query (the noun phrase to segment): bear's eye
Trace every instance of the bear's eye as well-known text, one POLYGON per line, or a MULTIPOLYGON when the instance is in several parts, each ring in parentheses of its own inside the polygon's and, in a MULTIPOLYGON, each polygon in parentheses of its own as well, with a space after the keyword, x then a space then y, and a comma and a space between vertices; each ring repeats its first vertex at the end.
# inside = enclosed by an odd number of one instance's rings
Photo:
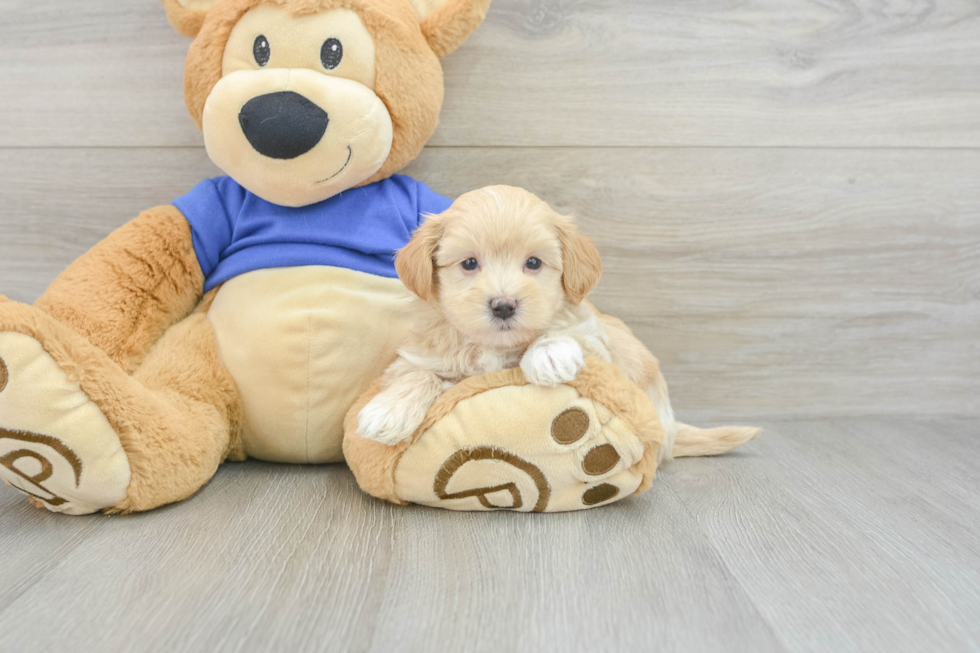
POLYGON ((340 41, 335 38, 328 38, 322 45, 320 54, 322 65, 328 70, 334 69, 340 64, 343 57, 343 47, 340 41))
POLYGON ((271 55, 271 50, 270 45, 267 39, 264 35, 259 35, 255 40, 253 44, 253 55, 257 64, 261 67, 266 66, 269 62, 271 55))
POLYGON ((535 257, 531 257, 526 261, 525 266, 530 270, 537 270, 541 268, 542 262, 541 260, 535 257))
POLYGON ((477 258, 469 258, 461 262, 462 269, 466 271, 473 271, 477 269, 479 265, 477 258))

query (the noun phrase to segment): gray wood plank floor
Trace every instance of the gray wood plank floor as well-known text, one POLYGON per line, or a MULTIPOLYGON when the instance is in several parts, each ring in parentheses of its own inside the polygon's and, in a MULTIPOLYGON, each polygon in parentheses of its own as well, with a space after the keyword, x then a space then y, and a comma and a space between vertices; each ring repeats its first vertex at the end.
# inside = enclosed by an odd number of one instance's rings
POLYGON ((140 516, 66 518, 35 509, 14 492, 0 493, 0 547, 0 650, 289 651, 753 651, 900 652, 980 650, 980 464, 977 457, 978 427, 973 419, 914 419, 769 421, 763 437, 733 455, 712 459, 682 459, 665 469, 650 492, 598 510, 563 515, 471 514, 390 506, 360 494, 347 468, 284 466, 251 462, 224 465, 209 486, 187 502, 140 516))
MULTIPOLYGON (((462 514, 386 505, 360 493, 347 468, 230 463, 192 500, 141 516, 68 518, 39 511, 13 491, 0 488, 0 653, 41 650, 122 651, 726 651, 980 651, 980 106, 980 4, 975 0, 711 0, 494 0, 485 25, 446 62, 446 104, 432 144, 407 171, 449 196, 493 182, 525 186, 578 219, 604 254, 606 273, 595 298, 600 307, 625 319, 662 359, 680 417, 695 423, 763 420, 764 435, 732 456, 679 461, 663 471, 649 493, 597 510, 565 515, 462 514)), ((204 177, 217 174, 183 105, 181 64, 189 41, 171 31, 156 0, 0 0, 0 293, 29 303, 69 262, 142 209, 171 201, 204 177)))

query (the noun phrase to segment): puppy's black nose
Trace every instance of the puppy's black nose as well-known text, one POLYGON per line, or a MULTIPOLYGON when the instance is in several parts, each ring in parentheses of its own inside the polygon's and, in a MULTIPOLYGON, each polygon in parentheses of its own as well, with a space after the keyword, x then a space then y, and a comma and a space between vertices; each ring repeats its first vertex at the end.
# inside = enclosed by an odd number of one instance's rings
POLYGON ((242 108, 239 115, 239 121, 245 137, 255 150, 261 154, 274 159, 294 159, 314 148, 321 141, 329 122, 328 114, 310 100, 295 92, 283 91, 259 96, 251 99, 242 108))
POLYGON ((509 299, 497 298, 490 301, 490 307, 494 315, 498 318, 506 320, 512 318, 516 311, 516 302, 509 299))

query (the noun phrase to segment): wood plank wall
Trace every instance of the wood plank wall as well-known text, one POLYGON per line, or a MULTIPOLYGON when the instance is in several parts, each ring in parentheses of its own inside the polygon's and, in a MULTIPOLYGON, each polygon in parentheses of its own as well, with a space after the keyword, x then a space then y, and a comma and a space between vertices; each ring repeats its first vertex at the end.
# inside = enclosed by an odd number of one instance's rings
MULTIPOLYGON (((494 182, 524 186, 578 219, 605 255, 606 275, 594 298, 599 307, 625 319, 662 360, 678 411, 698 411, 712 420, 893 414, 980 414, 980 5, 976 1, 642 0, 494 0, 487 22, 469 42, 446 60, 447 100, 437 136, 408 171, 448 196, 494 182)), ((181 78, 187 40, 172 31, 154 0, 0 0, 0 294, 31 302, 65 265, 143 208, 170 201, 205 176, 219 174, 204 154, 201 137, 184 110, 181 78)))

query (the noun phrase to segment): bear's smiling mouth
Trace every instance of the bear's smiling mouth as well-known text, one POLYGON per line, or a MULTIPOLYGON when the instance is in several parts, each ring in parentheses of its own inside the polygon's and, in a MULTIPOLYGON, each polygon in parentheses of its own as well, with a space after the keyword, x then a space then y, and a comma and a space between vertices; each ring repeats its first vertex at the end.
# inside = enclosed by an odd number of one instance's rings
POLYGON ((346 169, 352 157, 352 149, 350 145, 348 145, 348 155, 347 159, 342 167, 336 172, 332 175, 326 178, 319 181, 314 185, 317 185, 329 181, 337 176, 346 169))

